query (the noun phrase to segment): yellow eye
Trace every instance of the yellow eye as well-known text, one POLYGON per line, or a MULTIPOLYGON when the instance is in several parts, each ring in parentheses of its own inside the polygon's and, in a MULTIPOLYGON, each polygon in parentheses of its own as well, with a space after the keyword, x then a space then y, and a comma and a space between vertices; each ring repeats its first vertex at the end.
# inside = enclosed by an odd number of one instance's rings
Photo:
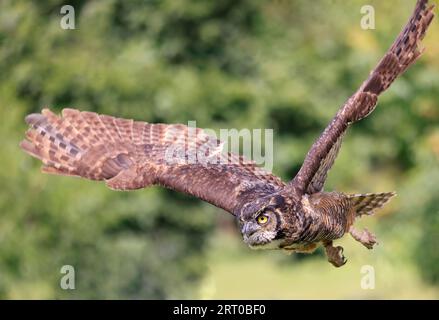
POLYGON ((261 215, 257 217, 257 220, 258 224, 264 224, 268 222, 268 217, 265 215, 261 215))

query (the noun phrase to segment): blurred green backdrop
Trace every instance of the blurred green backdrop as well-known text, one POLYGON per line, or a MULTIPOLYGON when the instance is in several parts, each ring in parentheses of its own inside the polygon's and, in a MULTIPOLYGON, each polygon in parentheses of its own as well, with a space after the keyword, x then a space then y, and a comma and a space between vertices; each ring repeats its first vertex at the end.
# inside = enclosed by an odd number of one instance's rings
POLYGON ((369 252, 348 237, 342 240, 349 263, 341 269, 334 269, 320 253, 310 256, 285 256, 278 252, 253 252, 242 243, 232 217, 218 209, 189 197, 158 188, 126 193, 109 191, 104 184, 76 179, 43 175, 39 171, 39 162, 20 151, 18 145, 25 132, 24 115, 48 106, 56 111, 70 107, 153 122, 185 123, 196 119, 198 127, 221 128, 274 128, 274 172, 285 179, 291 178, 299 168, 308 148, 346 98, 354 91, 386 50, 407 20, 414 6, 415 0, 365 1, 318 0, 224 1, 184 0, 110 1, 24 1, 2 0, 0 4, 0 129, 2 140, 0 147, 0 298, 439 298, 439 177, 439 25, 434 21, 425 40, 426 53, 381 99, 378 107, 371 117, 351 128, 326 187, 346 192, 374 192, 396 190, 400 196, 376 216, 364 219, 361 224, 370 227, 379 236, 380 246, 369 252), (76 30, 63 30, 60 26, 60 7, 65 4, 73 5, 76 13, 76 30), (76 272, 76 290, 60 289, 61 266, 74 265, 76 272), (376 30, 360 29, 362 5, 374 5, 376 17, 376 30), (375 267, 376 285, 374 291, 360 288, 363 264, 375 267))

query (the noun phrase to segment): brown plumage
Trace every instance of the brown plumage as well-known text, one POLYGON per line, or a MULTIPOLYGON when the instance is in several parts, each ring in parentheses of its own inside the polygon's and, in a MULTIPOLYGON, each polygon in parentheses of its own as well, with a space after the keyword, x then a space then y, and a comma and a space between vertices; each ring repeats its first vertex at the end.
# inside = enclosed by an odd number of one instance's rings
POLYGON ((419 0, 408 23, 380 62, 367 79, 342 107, 309 151, 297 175, 286 185, 279 178, 257 167, 255 163, 235 154, 222 152, 222 143, 206 134, 203 130, 182 125, 152 124, 70 109, 64 109, 60 117, 45 109, 39 114, 27 115, 26 120, 30 127, 20 145, 22 149, 43 162, 42 171, 47 173, 82 177, 94 180, 102 180, 111 188, 117 190, 130 190, 159 185, 198 197, 235 215, 240 225, 244 240, 250 247, 257 248, 283 249, 288 252, 313 252, 319 243, 324 245, 330 262, 337 267, 344 264, 343 249, 332 245, 333 240, 341 238, 346 232, 370 249, 376 242, 376 237, 366 230, 358 231, 353 226, 355 219, 363 215, 369 215, 389 201, 395 193, 351 195, 334 192, 323 192, 324 183, 341 146, 342 138, 350 124, 363 119, 375 109, 379 95, 421 55, 419 44, 433 18, 433 6, 427 6, 428 0, 419 0))

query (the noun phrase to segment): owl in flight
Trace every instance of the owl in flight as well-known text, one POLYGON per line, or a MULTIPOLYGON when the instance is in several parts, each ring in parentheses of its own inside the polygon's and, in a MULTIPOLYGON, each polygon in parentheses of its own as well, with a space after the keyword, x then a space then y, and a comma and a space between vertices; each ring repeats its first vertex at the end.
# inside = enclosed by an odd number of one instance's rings
POLYGON ((200 129, 178 124, 152 124, 70 109, 64 109, 59 117, 47 109, 37 114, 30 114, 25 119, 30 127, 20 145, 24 151, 43 162, 42 171, 51 174, 75 176, 96 180, 103 180, 109 188, 116 190, 131 190, 158 185, 197 197, 229 212, 236 217, 245 243, 252 248, 271 249, 281 249, 290 252, 312 252, 320 245, 324 246, 329 261, 338 268, 346 263, 342 247, 333 245, 333 241, 342 237, 346 232, 370 250, 376 243, 376 237, 366 229, 358 230, 353 225, 356 219, 364 215, 370 215, 389 201, 396 193, 391 192, 372 194, 350 194, 323 191, 324 183, 338 153, 344 134, 350 125, 368 116, 376 107, 378 96, 390 86, 392 82, 417 60, 422 53, 419 44, 434 16, 432 6, 428 6, 428 0, 418 0, 410 20, 382 59, 359 88, 345 103, 310 149, 297 175, 288 184, 241 156, 223 152, 221 143, 200 129))

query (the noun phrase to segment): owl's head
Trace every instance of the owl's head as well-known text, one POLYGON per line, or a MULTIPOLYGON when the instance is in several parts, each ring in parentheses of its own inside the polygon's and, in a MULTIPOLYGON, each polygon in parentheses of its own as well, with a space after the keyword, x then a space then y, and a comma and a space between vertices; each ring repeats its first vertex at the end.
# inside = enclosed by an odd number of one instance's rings
POLYGON ((287 208, 283 196, 279 195, 274 195, 272 196, 262 197, 244 206, 241 211, 239 218, 239 222, 244 242, 254 249, 269 249, 277 245, 275 240, 279 240, 283 238, 283 225, 284 227, 283 214, 287 208))

